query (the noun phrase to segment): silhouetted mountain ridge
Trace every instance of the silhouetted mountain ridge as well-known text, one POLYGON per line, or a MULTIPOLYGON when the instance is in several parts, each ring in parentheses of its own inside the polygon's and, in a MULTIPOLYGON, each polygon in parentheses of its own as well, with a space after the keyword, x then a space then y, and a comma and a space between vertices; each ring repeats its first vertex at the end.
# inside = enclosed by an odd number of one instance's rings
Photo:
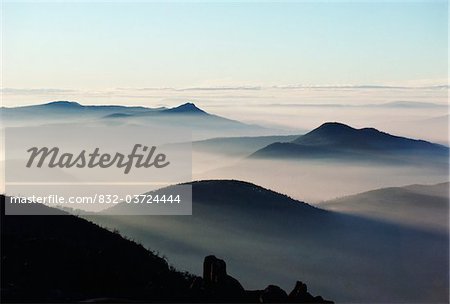
MULTIPOLYGON (((139 126, 151 128, 181 128, 191 132, 193 140, 201 140, 214 137, 243 136, 257 136, 273 134, 285 134, 286 131, 262 127, 258 125, 249 124, 208 113, 193 103, 189 102, 171 108, 161 107, 154 108, 139 106, 101 105, 84 105, 71 101, 56 101, 43 104, 8 108, 4 107, 0 108, 4 127, 42 126, 59 124, 70 125, 80 124, 118 126, 139 126)), ((185 140, 189 140, 188 135, 185 140)))
POLYGON ((429 159, 434 161, 433 157, 441 157, 444 161, 448 156, 449 152, 449 148, 441 145, 421 140, 412 139, 393 135, 380 131, 374 128, 367 128, 357 129, 341 123, 335 122, 327 122, 306 134, 299 137, 290 143, 275 143, 267 146, 255 152, 251 157, 270 158, 284 157, 293 158, 336 158, 354 160, 385 161, 403 162, 408 160, 429 159))
POLYGON ((59 111, 63 110, 68 112, 65 114, 70 114, 71 111, 83 111, 106 112, 112 112, 108 115, 122 114, 126 114, 130 115, 134 114, 153 113, 163 113, 168 114, 172 113, 185 114, 207 114, 205 111, 199 108, 192 102, 188 102, 178 106, 170 108, 164 107, 153 108, 141 106, 104 105, 83 105, 74 101, 54 101, 46 103, 34 105, 15 107, 8 108, 2 107, 1 109, 5 111, 18 113, 23 112, 27 112, 30 110, 47 110, 50 115, 54 109, 59 111))
MULTIPOLYGON (((307 281, 313 292, 338 301, 357 303, 369 302, 375 298, 382 302, 404 302, 419 301, 438 302, 448 299, 448 278, 446 268, 448 264, 448 234, 420 230, 407 226, 319 209, 284 195, 250 183, 236 180, 205 180, 192 182, 192 216, 106 216, 100 215, 87 217, 108 227, 118 227, 122 232, 158 249, 167 254, 177 267, 188 266, 187 270, 196 273, 200 272, 197 261, 206 255, 217 252, 232 265, 232 272, 243 285, 256 289, 261 285, 266 286, 268 282, 274 282, 284 289, 291 288, 293 281, 300 277, 307 281), (331 279, 331 285, 327 275, 340 280, 331 279), (375 285, 372 280, 373 276, 378 279, 375 285)), ((286 297, 278 288, 270 287, 266 292, 286 297)), ((112 208, 130 208, 130 206, 119 204, 112 208)), ((299 187, 307 186, 298 182, 299 187)), ((325 184, 316 189, 326 188, 325 184)), ((151 193, 156 195, 160 190, 151 193)))
POLYGON ((384 150, 391 149, 405 149, 418 148, 422 149, 431 148, 445 147, 425 141, 396 136, 380 131, 374 128, 365 128, 357 129, 341 123, 335 122, 329 122, 323 124, 319 127, 293 141, 293 143, 301 145, 320 146, 333 146, 352 149, 354 148, 365 149, 380 149, 384 150))
POLYGON ((269 287, 263 290, 246 291, 238 281, 227 274, 225 262, 212 256, 205 257, 203 278, 197 277, 186 272, 182 273, 169 266, 166 260, 146 249, 141 245, 118 234, 117 230, 111 232, 95 224, 62 211, 39 204, 27 204, 25 208, 44 209, 49 215, 5 215, 5 197, 0 195, 2 264, 1 281, 1 294, 2 302, 32 302, 55 303, 84 301, 93 302, 190 302, 243 302, 252 303, 269 302, 274 297, 284 302, 305 303, 330 303, 319 296, 314 297, 308 292, 305 284, 298 282, 289 296, 281 297, 269 287))
POLYGON ((166 113, 173 113, 192 114, 207 114, 206 112, 199 108, 193 103, 189 102, 186 103, 181 105, 180 106, 164 110, 163 112, 166 113))
POLYGON ((38 119, 40 117, 45 118, 66 117, 76 114, 79 119, 79 115, 97 117, 118 113, 123 114, 133 114, 145 112, 161 111, 167 108, 151 108, 139 106, 102 105, 83 105, 74 101, 54 101, 42 104, 13 107, 1 107, 1 111, 8 114, 7 118, 21 119, 28 118, 38 119))
POLYGON ((5 215, 5 196, 0 196, 1 204, 2 286, 1 291, 2 300, 8 302, 54 302, 79 301, 84 299, 105 297, 120 298, 130 298, 138 300, 150 299, 154 301, 160 299, 170 299, 174 301, 180 301, 187 296, 191 276, 171 269, 164 259, 147 250, 143 246, 122 237, 117 233, 111 232, 83 219, 40 204, 30 204, 31 208, 47 209, 49 215, 5 215))
MULTIPOLYGON (((198 206, 201 205, 210 208, 225 208, 236 214, 237 219, 243 214, 249 212, 253 213, 255 216, 259 214, 266 214, 269 210, 278 214, 286 214, 294 212, 302 214, 304 218, 312 217, 324 213, 328 212, 301 201, 295 200, 286 195, 276 192, 248 182, 236 180, 202 180, 182 184, 192 186, 192 199, 196 208, 196 212, 202 212, 198 206)), ((114 214, 127 214, 126 208, 146 208, 145 204, 137 206, 123 203, 111 207, 106 213, 110 212, 114 209, 114 214)), ((170 192, 170 189, 177 186, 169 186, 164 188, 150 192, 148 193, 155 194, 162 193, 166 191, 170 192)))

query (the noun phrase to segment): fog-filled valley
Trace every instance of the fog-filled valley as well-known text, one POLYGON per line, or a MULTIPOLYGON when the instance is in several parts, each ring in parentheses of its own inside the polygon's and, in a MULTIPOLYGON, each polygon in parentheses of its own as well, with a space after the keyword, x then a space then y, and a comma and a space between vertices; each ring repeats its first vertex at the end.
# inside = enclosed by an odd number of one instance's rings
MULTIPOLYGON (((448 234, 444 232, 431 232, 413 227, 325 211, 248 183, 221 180, 193 182, 193 216, 86 216, 86 218, 106 226, 118 228, 123 234, 141 241, 145 245, 162 251, 176 267, 199 274, 201 268, 193 262, 203 255, 220 252, 227 260, 232 261, 232 270, 241 281, 252 288, 274 282, 287 289, 293 280, 300 279, 310 282, 311 291, 321 290, 323 295, 341 302, 370 302, 375 297, 381 302, 443 301, 448 295, 448 234)), ((119 205, 113 208, 129 208, 119 205)))
MULTIPOLYGON (((441 302, 448 299, 448 178, 449 151, 443 136, 447 119, 432 119, 448 109, 441 105, 414 103, 400 103, 362 107, 329 105, 313 106, 273 106, 274 112, 264 118, 254 114, 258 121, 239 121, 208 112, 190 102, 173 107, 84 106, 71 102, 56 102, 34 107, 2 109, 6 133, 53 129, 62 130, 78 130, 87 135, 90 129, 106 130, 105 141, 113 147, 121 129, 141 133, 162 130, 189 130, 190 138, 181 133, 174 137, 161 132, 161 149, 169 154, 184 151, 192 151, 191 179, 184 177, 166 185, 185 182, 192 186, 192 215, 107 215, 115 207, 115 214, 128 214, 127 204, 119 204, 94 215, 68 209, 76 214, 134 240, 164 256, 178 269, 200 274, 202 257, 212 254, 220 256, 230 263, 229 271, 248 288, 253 289, 275 283, 288 291, 296 280, 306 280, 311 291, 339 302, 372 302, 374 298, 382 302, 441 302), (419 128, 406 128, 411 122, 421 120, 423 125, 419 128), (422 130, 434 128, 439 131, 422 137, 422 130), (270 122, 275 116, 279 122, 293 121, 289 126, 270 122), (283 115, 276 108, 290 108, 283 115), (380 123, 380 116, 384 115, 385 123, 380 123), (395 123, 389 117, 398 117, 395 123)), ((81 175, 75 175, 68 169, 47 169, 40 171, 43 182, 48 176, 78 182, 81 175)), ((163 186, 140 184, 138 194, 163 186)), ((62 137, 58 144, 76 146, 71 137, 62 137)), ((122 147, 134 142, 132 137, 122 141, 122 147)), ((9 159, 9 165, 19 160, 9 159)), ((235 112, 233 118, 244 114, 235 112)))
POLYGON ((317 206, 328 210, 332 210, 345 213, 349 213, 391 222, 398 223, 420 228, 425 230, 438 231, 442 233, 447 233, 449 225, 449 182, 432 185, 413 185, 402 187, 392 187, 374 190, 321 203, 317 206))
POLYGON ((395 186, 403 186, 411 184, 430 184, 439 183, 447 180, 448 169, 445 165, 441 167, 397 166, 347 163, 329 161, 306 161, 302 162, 278 160, 274 161, 252 160, 229 162, 229 166, 194 175, 195 180, 203 179, 230 178, 248 181, 314 204, 319 202, 374 189, 395 186))

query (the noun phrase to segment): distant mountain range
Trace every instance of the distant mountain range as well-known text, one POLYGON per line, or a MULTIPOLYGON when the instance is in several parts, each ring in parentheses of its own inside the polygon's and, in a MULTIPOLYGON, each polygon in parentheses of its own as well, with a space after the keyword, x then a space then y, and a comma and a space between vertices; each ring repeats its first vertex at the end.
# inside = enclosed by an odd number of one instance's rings
POLYGON ((66 124, 70 123, 120 125, 132 124, 147 127, 157 126, 162 127, 167 126, 184 128, 192 131, 193 140, 224 136, 258 136, 272 134, 285 134, 285 131, 266 128, 256 125, 243 123, 208 113, 190 102, 171 108, 162 107, 156 108, 104 105, 98 106, 91 105, 86 106, 70 101, 57 101, 44 104, 11 108, 1 108, 1 112, 4 126, 24 126, 62 123, 66 124))
MULTIPOLYGON (((313 292, 319 291, 322 296, 343 302, 369 302, 375 300, 383 302, 408 302, 415 301, 440 302, 448 298, 448 234, 415 229, 411 227, 323 210, 247 182, 232 180, 206 180, 191 183, 193 194, 192 216, 87 216, 86 218, 103 226, 117 228, 126 235, 139 240, 145 245, 152 246, 164 252, 177 267, 185 267, 189 271, 196 273, 202 270, 195 261, 208 254, 219 252, 233 267, 233 272, 242 283, 251 288, 266 284, 269 280, 278 284, 283 288, 289 288, 293 279, 299 277, 304 278, 313 292), (334 278, 331 282, 323 277, 334 278)), ((112 208, 131 208, 120 204, 112 208)))
POLYGON ((369 161, 379 161, 399 163, 421 160, 425 158, 433 161, 437 160, 436 157, 443 161, 447 159, 449 154, 449 148, 444 146, 421 140, 417 140, 393 135, 379 131, 373 128, 356 129, 344 124, 335 122, 327 122, 308 133, 299 137, 291 142, 287 143, 274 143, 263 148, 252 154, 251 157, 256 158, 277 158, 300 159, 304 158, 315 159, 339 159, 351 161, 356 161, 360 160, 369 161))
POLYGON ((4 107, 1 108, 1 112, 8 115, 4 118, 16 118, 14 119, 27 118, 30 116, 35 116, 45 115, 45 117, 50 117, 54 118, 58 116, 83 115, 99 117, 105 115, 122 114, 126 114, 130 115, 138 113, 158 111, 163 111, 167 108, 128 107, 129 106, 101 105, 91 105, 85 106, 73 101, 56 101, 48 103, 35 105, 8 108, 4 107))
POLYGON ((402 223, 417 227, 444 232, 448 232, 449 226, 449 182, 432 185, 413 185, 402 187, 393 187, 374 190, 321 203, 319 206, 328 210, 350 213, 372 218, 398 223, 402 223))

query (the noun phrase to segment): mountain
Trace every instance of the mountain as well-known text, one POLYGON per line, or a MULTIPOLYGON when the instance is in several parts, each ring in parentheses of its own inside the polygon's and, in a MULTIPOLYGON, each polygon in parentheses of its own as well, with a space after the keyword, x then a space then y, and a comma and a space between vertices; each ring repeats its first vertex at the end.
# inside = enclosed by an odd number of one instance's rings
POLYGON ((319 127, 293 141, 293 143, 301 145, 318 146, 331 146, 346 149, 388 150, 415 149, 443 149, 444 147, 424 141, 395 136, 377 130, 373 128, 368 128, 356 129, 344 124, 333 122, 335 123, 325 123, 319 127))
POLYGON ((189 285, 193 276, 176 271, 168 265, 167 261, 133 241, 125 239, 116 232, 111 232, 83 219, 40 205, 34 205, 30 208, 46 208, 49 215, 4 215, 5 197, 1 195, 1 232, 2 264, 1 297, 4 302, 70 302, 103 297, 123 299, 145 299, 154 301, 160 299, 169 299, 173 301, 180 301, 180 297, 187 296, 189 285))
MULTIPOLYGON (((87 216, 88 219, 104 226, 119 229, 124 234, 163 251, 175 265, 193 273, 203 271, 196 261, 207 255, 219 252, 222 257, 230 263, 230 270, 241 283, 251 288, 274 283, 283 288, 291 288, 292 281, 300 277, 306 281, 311 291, 340 302, 372 302, 376 300, 382 302, 444 302, 448 300, 448 233, 416 229, 406 225, 386 222, 324 210, 250 183, 233 180, 205 180, 192 183, 193 199, 192 216, 87 216)), ((119 205, 112 208, 130 208, 130 205, 119 205)))
POLYGON ((44 104, 11 108, 0 108, 4 127, 17 127, 56 124, 82 124, 115 126, 134 125, 152 128, 178 127, 191 132, 193 140, 198 140, 215 137, 242 136, 258 136, 272 134, 284 134, 284 131, 272 129, 245 123, 208 113, 198 107, 193 103, 189 102, 176 107, 170 108, 161 107, 157 108, 104 105, 82 105, 76 102, 68 101, 57 101, 44 104))
MULTIPOLYGON (((186 184, 192 186, 193 196, 193 200, 198 203, 207 205, 207 208, 228 206, 231 211, 235 212, 237 217, 247 212, 251 212, 255 215, 269 211, 276 212, 277 215, 298 211, 309 218, 304 221, 309 221, 316 215, 322 213, 327 213, 326 211, 316 208, 308 204, 294 200, 286 195, 280 194, 250 183, 242 181, 230 180, 212 180, 208 181, 199 181, 186 184)), ((126 213, 125 210, 131 206, 128 204, 119 204, 108 209, 113 210, 115 214, 126 213), (125 208, 124 212, 120 211, 125 208)), ((146 208, 145 205, 132 206, 131 208, 146 208)), ((175 186, 170 186, 154 192, 155 193, 175 186)))
POLYGON ((181 128, 186 131, 190 131, 192 135, 192 140, 203 140, 208 138, 217 137, 242 136, 257 136, 276 133, 283 133, 283 131, 261 127, 261 126, 249 124, 208 113, 200 109, 192 103, 187 103, 177 107, 160 111, 140 113, 135 114, 131 117, 114 119, 114 122, 120 122, 137 124, 142 126, 160 128, 171 127, 181 128))
POLYGON ((31 204, 20 207, 33 209, 37 213, 48 215, 5 215, 6 197, 0 196, 1 218, 1 245, 2 249, 1 294, 2 302, 8 303, 13 302, 25 303, 102 302, 120 303, 129 302, 170 302, 194 303, 199 302, 239 302, 254 303, 278 301, 300 303, 332 303, 319 296, 315 297, 308 292, 305 284, 299 281, 289 296, 279 286, 269 285, 266 289, 248 291, 234 278, 227 274, 225 261, 210 255, 203 260, 203 278, 184 272, 180 272, 168 264, 166 259, 145 248, 140 244, 121 236, 117 230, 109 231, 95 224, 57 209, 38 204, 31 204))
POLYGON ((321 203, 319 206, 324 209, 354 214, 377 219, 404 223, 412 226, 444 232, 448 231, 449 227, 449 182, 432 185, 413 185, 402 187, 393 187, 374 190, 321 203))
POLYGON ((172 108, 161 111, 164 113, 168 113, 173 114, 171 113, 186 114, 190 114, 197 115, 201 114, 202 115, 207 114, 207 113, 199 108, 193 103, 188 102, 177 107, 172 108))
POLYGON ((126 106, 104 105, 82 105, 73 101, 54 101, 49 103, 34 105, 8 108, 4 107, 1 108, 1 112, 7 114, 5 118, 17 118, 15 119, 24 118, 30 116, 37 116, 44 115, 47 117, 55 118, 55 116, 66 116, 83 114, 84 115, 100 117, 104 115, 109 115, 117 113, 132 114, 142 112, 162 111, 166 108, 157 108, 155 109, 137 106, 126 106))
MULTIPOLYGON (((72 101, 55 101, 40 105, 37 106, 41 107, 45 107, 64 108, 81 108, 82 106, 82 105, 76 102, 72 101)), ((32 106, 25 106, 27 107, 22 107, 22 109, 27 108, 32 108, 32 106)))
POLYGON ((433 157, 438 157, 443 161, 447 159, 449 154, 448 147, 421 140, 417 140, 393 135, 379 131, 373 128, 367 128, 357 129, 341 123, 333 122, 328 122, 289 143, 275 143, 267 146, 255 152, 251 157, 260 158, 330 158, 345 159, 351 161, 359 160, 372 161, 380 161, 396 163, 416 160, 423 158, 427 158, 434 161, 433 157))

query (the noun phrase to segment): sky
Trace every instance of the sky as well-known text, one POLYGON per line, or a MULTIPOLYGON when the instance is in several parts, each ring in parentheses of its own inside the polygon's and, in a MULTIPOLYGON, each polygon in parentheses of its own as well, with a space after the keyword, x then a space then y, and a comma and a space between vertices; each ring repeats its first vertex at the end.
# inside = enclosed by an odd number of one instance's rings
POLYGON ((366 85, 419 87, 424 86, 447 85, 448 73, 448 9, 446 1, 381 1, 315 2, 311 1, 285 2, 141 2, 30 1, 26 2, 4 1, 2 7, 2 103, 7 106, 34 103, 66 97, 92 103, 112 102, 145 103, 163 103, 167 100, 199 97, 247 96, 249 91, 258 91, 258 98, 277 95, 281 88, 350 86, 357 90, 366 85), (261 89, 269 89, 269 93, 261 93, 261 89), (140 101, 129 101, 135 97, 140 101))

